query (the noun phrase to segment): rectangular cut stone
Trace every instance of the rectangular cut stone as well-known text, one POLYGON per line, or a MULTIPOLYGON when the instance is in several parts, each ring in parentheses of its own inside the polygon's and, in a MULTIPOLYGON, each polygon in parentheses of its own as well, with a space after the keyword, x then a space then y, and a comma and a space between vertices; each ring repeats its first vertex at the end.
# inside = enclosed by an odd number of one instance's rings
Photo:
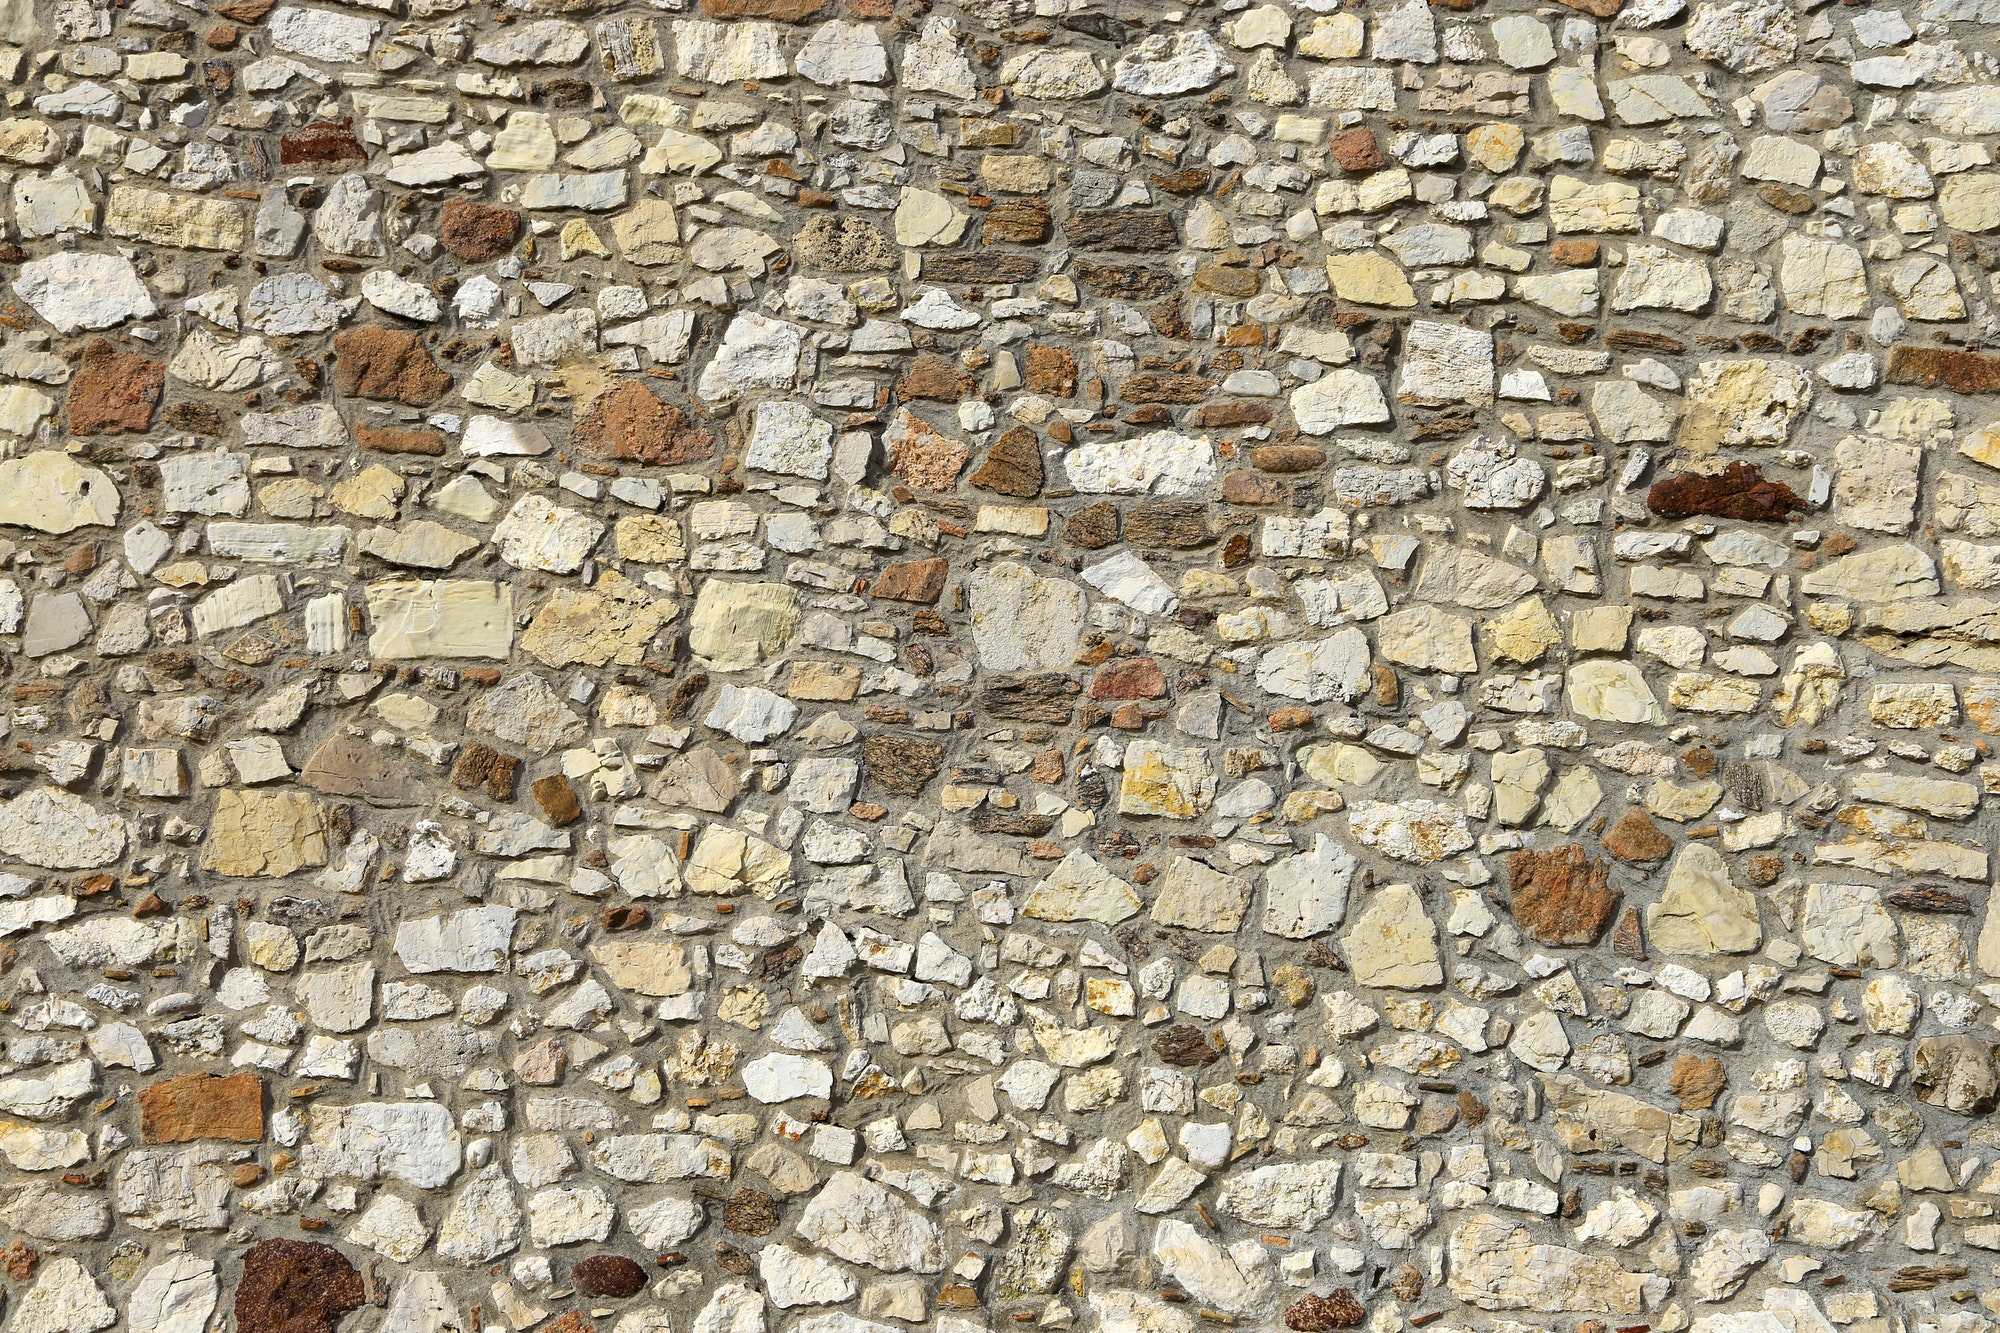
POLYGON ((224 200, 181 195, 129 185, 113 187, 106 207, 105 228, 111 236, 188 249, 235 251, 242 249, 248 236, 249 217, 247 208, 224 200))
POLYGON ((368 585, 366 596, 373 629, 369 639, 369 653, 380 658, 470 657, 506 660, 511 650, 513 630, 512 587, 504 584, 474 580, 441 580, 437 581, 388 581, 368 585))

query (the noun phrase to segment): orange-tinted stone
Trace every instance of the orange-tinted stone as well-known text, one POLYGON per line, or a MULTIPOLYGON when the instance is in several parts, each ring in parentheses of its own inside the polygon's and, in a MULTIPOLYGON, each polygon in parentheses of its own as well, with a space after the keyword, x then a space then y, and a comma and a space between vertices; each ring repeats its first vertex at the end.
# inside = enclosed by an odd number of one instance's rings
POLYGON ((337 333, 332 341, 335 353, 334 382, 340 393, 419 406, 432 404, 452 387, 453 378, 438 367, 415 333, 378 326, 366 326, 337 333))
POLYGON ((170 1144, 206 1139, 246 1142, 260 1142, 264 1135, 263 1082, 259 1075, 247 1071, 224 1078, 204 1073, 193 1073, 154 1083, 140 1091, 141 1139, 146 1144, 170 1144))
POLYGON ((165 365, 134 353, 119 352, 107 340, 95 337, 87 347, 77 373, 70 386, 68 400, 71 433, 79 435, 142 433, 150 428, 164 388, 165 365))
POLYGON ((694 425, 685 411, 663 401, 638 381, 630 381, 598 399, 571 433, 571 442, 589 454, 656 465, 676 465, 708 459, 714 452, 714 435, 694 425))

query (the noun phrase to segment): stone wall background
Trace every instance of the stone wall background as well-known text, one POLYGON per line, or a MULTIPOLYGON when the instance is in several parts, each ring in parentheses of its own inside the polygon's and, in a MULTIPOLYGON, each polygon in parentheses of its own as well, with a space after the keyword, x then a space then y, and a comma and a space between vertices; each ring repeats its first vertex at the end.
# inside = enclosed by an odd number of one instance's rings
POLYGON ((0 824, 0 1317, 7 1333, 968 1333, 1022 1326, 1172 1333, 1215 1327, 1505 1333, 1985 1333, 2000 1310, 1990 792, 2000 711, 2000 428, 1991 421, 2000 108, 1991 0, 1160 3, 884 0, 0 1, 6 227, 0 242, 0 637, 10 688, 0 824))

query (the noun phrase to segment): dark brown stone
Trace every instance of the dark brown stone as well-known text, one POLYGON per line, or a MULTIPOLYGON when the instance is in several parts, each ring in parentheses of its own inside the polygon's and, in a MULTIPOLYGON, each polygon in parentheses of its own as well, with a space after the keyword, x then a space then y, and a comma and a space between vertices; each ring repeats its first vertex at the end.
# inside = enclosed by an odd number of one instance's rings
POLYGON ((982 244, 988 245, 1000 243, 1039 245, 1047 242, 1052 234, 1051 212, 1047 203, 1039 199, 1010 199, 997 202, 987 211, 981 233, 982 244))
POLYGON ((441 213, 439 227, 439 242, 457 258, 470 262, 484 262, 506 252, 516 241, 522 230, 522 216, 514 211, 465 199, 453 199, 446 202, 441 213))
POLYGON ((316 122, 282 136, 280 144, 280 165, 319 164, 367 160, 368 152, 352 132, 352 118, 316 122))
POLYGON ((1968 895, 1934 886, 1919 886, 1894 891, 1884 895, 1884 902, 1899 909, 1929 914, 1970 915, 1974 906, 1968 895))
POLYGON ((1091 550, 1100 549, 1116 542, 1119 536, 1119 516, 1116 507, 1108 501, 1099 501, 1075 513, 1064 525, 1062 537, 1067 544, 1091 550))
POLYGON ((462 790, 471 790, 483 787, 491 798, 498 801, 512 801, 521 760, 517 757, 500 752, 482 743, 471 741, 461 753, 453 768, 451 778, 452 784, 462 790))
POLYGON ((942 744, 921 738, 891 735, 876 735, 864 740, 862 748, 862 771, 872 785, 892 795, 912 797, 918 796, 943 767, 944 751, 942 744))
POLYGON ((922 277, 928 281, 958 284, 994 284, 1027 282, 1041 270, 1037 256, 1005 253, 938 253, 926 255, 922 262, 922 277))
MULTIPOLYGON (((1203 404, 1193 413, 1192 422, 1198 428, 1224 428, 1245 425, 1269 423, 1275 416, 1273 407, 1265 403, 1243 402, 1203 404)), ((1269 448, 1282 448, 1285 446, 1265 446, 1269 448)))
POLYGON ((1642 809, 1630 806, 1603 835, 1602 842, 1605 851, 1615 858, 1629 863, 1644 864, 1662 860, 1672 852, 1675 845, 1672 839, 1660 830, 1642 809))
POLYGON ((1222 498, 1229 503, 1246 505, 1265 506, 1281 504, 1286 498, 1283 490, 1273 483, 1248 471, 1239 469, 1228 473, 1223 479, 1221 490, 1222 498))
POLYGON ((1041 722, 1059 725, 1067 723, 1075 710, 1071 700, 1081 692, 1081 686, 1069 676, 1059 673, 1036 673, 1019 675, 995 675, 977 697, 978 706, 994 717, 1009 720, 1041 722))
POLYGON ((589 1257, 573 1266, 570 1273, 571 1283, 581 1295, 622 1299, 637 1295, 647 1287, 647 1272, 637 1262, 620 1255, 602 1254, 589 1257))
POLYGON ((1063 233, 1072 244, 1088 249, 1106 249, 1153 253, 1169 252, 1178 248, 1179 243, 1170 216, 1164 213, 1128 209, 1085 210, 1072 215, 1063 224, 1063 233))
POLYGON ((261 21, 275 6, 276 0, 230 0, 230 3, 215 5, 215 13, 240 23, 253 24, 261 21))
POLYGON ((579 1310, 569 1310, 542 1328, 541 1333, 595 1333, 594 1325, 590 1324, 579 1310))
POLYGON ((232 1308, 238 1333, 331 1333, 341 1317, 365 1303, 367 1293, 359 1271, 331 1245, 287 1239, 265 1239, 246 1250, 232 1308))
POLYGON ((1214 381, 1195 375, 1162 375, 1151 373, 1141 373, 1126 379, 1120 387, 1120 400, 1129 403, 1193 404, 1201 401, 1214 387, 1214 381))
MULTIPOLYGON (((1811 213, 1818 205, 1815 196, 1809 191, 1794 190, 1776 182, 1758 187, 1758 196, 1773 208, 1788 215, 1801 216, 1811 213)), ((1565 3, 1572 3, 1572 0, 1561 0, 1565 3)))
POLYGON ((560 774, 554 774, 536 780, 531 787, 531 793, 550 824, 556 827, 563 827, 582 819, 583 812, 576 792, 566 777, 560 774))
POLYGON ((1087 697, 1102 701, 1125 701, 1158 699, 1167 696, 1167 682, 1157 663, 1151 658, 1112 659, 1096 670, 1087 697))
POLYGON ((896 563, 886 566, 869 590, 873 596, 885 599, 934 606, 942 592, 949 569, 948 561, 942 557, 924 560, 896 563))
POLYGON ((1220 1050, 1201 1029, 1186 1024, 1175 1024, 1163 1030, 1153 1041, 1155 1055, 1168 1064, 1180 1067, 1198 1067, 1208 1065, 1220 1055, 1220 1050))
POLYGON ((1960 393, 1987 393, 2000 391, 2000 358, 1942 348, 1899 345, 1891 348, 1884 379, 1888 384, 1913 386, 1931 389, 1941 388, 1960 393))
POLYGON ((975 380, 955 369, 946 359, 933 355, 925 355, 917 358, 896 384, 895 393, 902 402, 923 399, 946 402, 956 402, 971 394, 975 380))
POLYGON ((1027 392, 1069 398, 1075 394, 1078 381, 1078 371, 1073 354, 1066 348, 1030 343, 1024 347, 1025 364, 1024 385, 1027 392))
POLYGON ((571 443, 593 456, 658 465, 676 465, 705 460, 714 454, 714 436, 694 424, 683 409, 663 401, 638 381, 630 381, 598 399, 571 432, 571 443))
POLYGON ((1551 247, 1550 255, 1553 262, 1559 265, 1570 267, 1589 267, 1598 264, 1601 246, 1596 240, 1582 239, 1565 239, 1554 242, 1551 247))
POLYGON ((1370 129, 1364 126, 1355 128, 1334 136, 1327 142, 1330 154, 1343 170, 1357 172, 1374 171, 1384 166, 1386 161, 1370 129))
POLYGON ((104 338, 94 338, 85 350, 80 366, 68 389, 68 406, 71 433, 78 435, 142 433, 150 428, 164 388, 165 364, 134 353, 119 352, 104 338))
POLYGON ((1134 545, 1149 548, 1194 549, 1211 543, 1216 539, 1208 523, 1209 507, 1205 502, 1170 500, 1141 503, 1126 515, 1123 522, 1124 539, 1134 545))
POLYGON ((332 340, 336 359, 333 375, 336 388, 344 394, 421 406, 432 404, 452 387, 453 379, 436 365, 417 334, 378 326, 365 326, 337 333, 332 340))
POLYGON ((1014 498, 1032 498, 1040 493, 1045 479, 1039 442, 1031 429, 1017 425, 1005 431, 989 449, 983 464, 967 479, 974 488, 1014 498))
POLYGON ((398 750, 379 748, 363 738, 337 732, 329 736, 310 756, 298 777, 303 784, 330 796, 357 798, 377 808, 405 808, 427 804, 431 795, 428 784, 414 775, 398 750))
POLYGON ((1670 1089, 1680 1100, 1683 1114, 1712 1108, 1726 1084, 1726 1069, 1720 1058, 1703 1058, 1684 1054, 1676 1057, 1670 1081, 1670 1089))
POLYGON ((1264 471, 1282 474, 1293 474, 1317 470, 1326 464, 1327 456, 1324 450, 1311 445, 1268 445, 1252 447, 1248 452, 1252 466, 1264 471))
POLYGON ((1365 1321, 1367 1311, 1349 1289, 1338 1289, 1324 1297, 1308 1294, 1287 1308, 1284 1315, 1286 1327, 1298 1333, 1329 1333, 1333 1330, 1357 1327, 1365 1321))
POLYGON ((1512 913, 1518 926, 1535 941, 1552 945, 1572 946, 1593 944, 1610 920, 1622 895, 1608 887, 1608 866, 1590 860, 1581 845, 1571 844, 1544 851, 1524 850, 1515 852, 1508 860, 1512 913))
POLYGON ((223 433, 225 425, 222 414, 218 409, 206 403, 180 402, 168 404, 160 416, 161 423, 170 429, 193 434, 218 436, 223 433))
POLYGON ((793 239, 794 250, 800 262, 828 272, 851 273, 891 270, 897 266, 899 253, 878 228, 861 218, 842 214, 820 214, 809 219, 793 239))
POLYGON ((1783 522, 1790 512, 1804 508, 1804 502, 1785 484, 1764 479, 1754 464, 1738 461, 1729 464, 1721 474, 1710 476, 1686 472, 1663 480, 1650 487, 1646 505, 1651 512, 1669 518, 1708 516, 1748 522, 1783 522))
POLYGON ((247 1071, 223 1078, 205 1073, 192 1073, 154 1083, 140 1090, 141 1140, 147 1144, 172 1144, 215 1138, 233 1142, 259 1142, 264 1136, 263 1081, 257 1074, 247 1071))
POLYGON ((361 447, 375 452, 430 456, 442 456, 446 450, 445 437, 437 431, 367 427, 356 425, 354 433, 361 447))
POLYGON ((1072 271, 1078 280, 1097 294, 1118 299, 1151 301, 1176 296, 1180 285, 1178 280, 1170 271, 1139 266, 1100 265, 1079 260, 1072 265, 1072 271))
POLYGON ((735 1233, 753 1236, 765 1236, 776 1228, 782 1218, 782 1207, 775 1198, 752 1189, 738 1188, 724 1206, 722 1222, 725 1229, 735 1233))
POLYGON ((11 1280, 18 1282, 26 1282, 33 1278, 40 1261, 40 1254, 21 1240, 17 1239, 8 1243, 4 1251, 0 1251, 0 1266, 11 1280))
MULTIPOLYGON (((1675 355, 1685 352, 1686 346, 1683 342, 1667 335, 1639 330, 1612 330, 1605 335, 1604 341, 1607 347, 1619 351, 1640 351, 1657 352, 1675 355)), ((1592 329, 1590 325, 1576 325, 1568 327, 1580 329, 1583 337, 1587 337, 1592 329)), ((1579 341, 1573 337, 1570 341, 1579 341)), ((1558 326, 1560 331, 1565 326, 1558 326)))
POLYGON ((981 807, 971 812, 967 825, 976 833, 1029 838, 1042 837, 1052 830, 1054 823, 1053 817, 1037 815, 1019 811, 996 810, 990 807, 981 807))

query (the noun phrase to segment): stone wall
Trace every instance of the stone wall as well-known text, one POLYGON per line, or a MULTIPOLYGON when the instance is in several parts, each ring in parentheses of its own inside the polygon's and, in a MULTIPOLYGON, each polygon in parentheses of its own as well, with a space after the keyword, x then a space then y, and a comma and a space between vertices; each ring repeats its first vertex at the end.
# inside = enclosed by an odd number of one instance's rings
POLYGON ((2000 697, 2000 352, 1994 318, 2000 107, 1995 1, 1244 0, 1 0, 0 649, 10 688, 0 789, 0 1333, 999 1333, 1003 1330, 1589 1333, 1986 1333, 2000 1316, 1999 927, 1987 922, 2000 697))

